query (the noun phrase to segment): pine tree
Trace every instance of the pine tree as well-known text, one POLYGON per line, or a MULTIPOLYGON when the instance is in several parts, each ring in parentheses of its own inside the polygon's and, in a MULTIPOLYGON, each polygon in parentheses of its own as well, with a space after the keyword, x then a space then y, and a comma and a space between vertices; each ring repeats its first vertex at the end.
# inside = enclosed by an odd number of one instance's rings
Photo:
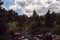
POLYGON ((4 4, 3 3, 2 0, 0 0, 0 6, 4 4))
POLYGON ((46 27, 50 27, 51 25, 51 17, 50 10, 48 10, 48 11, 45 17, 46 17, 45 24, 46 27))
POLYGON ((0 10, 3 4, 2 0, 0 0, 0 10))

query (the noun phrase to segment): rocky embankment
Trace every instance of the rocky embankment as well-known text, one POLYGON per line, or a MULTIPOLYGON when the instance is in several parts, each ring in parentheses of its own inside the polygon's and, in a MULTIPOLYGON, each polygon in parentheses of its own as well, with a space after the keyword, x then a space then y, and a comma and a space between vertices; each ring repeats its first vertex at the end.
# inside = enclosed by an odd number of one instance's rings
POLYGON ((15 32, 11 35, 10 40, 60 40, 60 35, 51 34, 51 32, 49 35, 45 34, 33 35, 27 32, 23 31, 24 32, 15 32))

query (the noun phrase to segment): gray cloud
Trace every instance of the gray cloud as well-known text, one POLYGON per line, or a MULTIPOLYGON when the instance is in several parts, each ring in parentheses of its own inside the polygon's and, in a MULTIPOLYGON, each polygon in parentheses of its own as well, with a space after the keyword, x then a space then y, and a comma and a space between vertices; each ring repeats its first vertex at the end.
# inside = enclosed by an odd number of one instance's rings
POLYGON ((56 1, 60 1, 60 0, 56 0, 56 1))
POLYGON ((52 2, 53 1, 49 0, 45 3, 51 4, 52 2))
POLYGON ((18 2, 16 3, 22 7, 23 7, 27 4, 24 2, 18 2))
POLYGON ((47 12, 48 8, 49 7, 41 7, 41 9, 39 9, 35 10, 39 13, 43 13, 47 12))
POLYGON ((30 16, 30 15, 33 11, 35 9, 39 15, 39 13, 41 14, 41 13, 43 14, 43 13, 46 13, 49 8, 50 10, 54 11, 54 10, 58 10, 59 12, 60 8, 59 7, 60 7, 60 0, 24 0, 22 1, 22 0, 15 0, 15 4, 11 6, 9 8, 13 9, 15 7, 17 9, 17 8, 20 9, 21 8, 24 14, 25 14, 27 15, 30 16), (17 6, 17 5, 19 5, 17 6), (16 6, 16 7, 15 6, 16 6), (19 7, 18 7, 19 6, 19 7))

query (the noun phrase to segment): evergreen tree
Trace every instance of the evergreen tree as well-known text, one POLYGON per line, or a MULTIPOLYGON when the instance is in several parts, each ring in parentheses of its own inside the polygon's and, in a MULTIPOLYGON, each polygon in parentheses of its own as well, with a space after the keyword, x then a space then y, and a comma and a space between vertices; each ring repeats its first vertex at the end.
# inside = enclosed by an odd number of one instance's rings
POLYGON ((51 27, 51 16, 50 11, 49 9, 45 17, 46 18, 45 21, 45 26, 47 27, 51 27))
POLYGON ((30 19, 30 25, 33 32, 33 33, 41 31, 40 30, 41 24, 39 15, 37 14, 35 10, 34 9, 33 14, 29 19, 30 19))
POLYGON ((2 4, 3 6, 3 2, 0 0, 0 8, 1 6, 2 4))

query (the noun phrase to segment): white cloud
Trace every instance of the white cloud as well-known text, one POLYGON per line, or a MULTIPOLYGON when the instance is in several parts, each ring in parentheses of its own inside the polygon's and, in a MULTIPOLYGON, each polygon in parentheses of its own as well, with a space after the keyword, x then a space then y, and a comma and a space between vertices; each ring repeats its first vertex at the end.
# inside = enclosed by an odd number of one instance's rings
POLYGON ((46 13, 49 8, 50 10, 55 11, 56 10, 56 12, 59 12, 60 8, 59 7, 60 7, 60 2, 59 2, 60 0, 15 0, 15 4, 10 6, 9 8, 14 10, 17 10, 17 9, 22 9, 23 13, 29 16, 32 15, 33 10, 35 9, 39 15, 42 15, 46 13), (58 10, 58 11, 57 11, 58 10))
POLYGON ((9 10, 3 5, 2 4, 2 8, 6 8, 4 9, 9 10))
POLYGON ((17 5, 13 5, 8 8, 11 9, 16 10, 17 9, 17 5))

